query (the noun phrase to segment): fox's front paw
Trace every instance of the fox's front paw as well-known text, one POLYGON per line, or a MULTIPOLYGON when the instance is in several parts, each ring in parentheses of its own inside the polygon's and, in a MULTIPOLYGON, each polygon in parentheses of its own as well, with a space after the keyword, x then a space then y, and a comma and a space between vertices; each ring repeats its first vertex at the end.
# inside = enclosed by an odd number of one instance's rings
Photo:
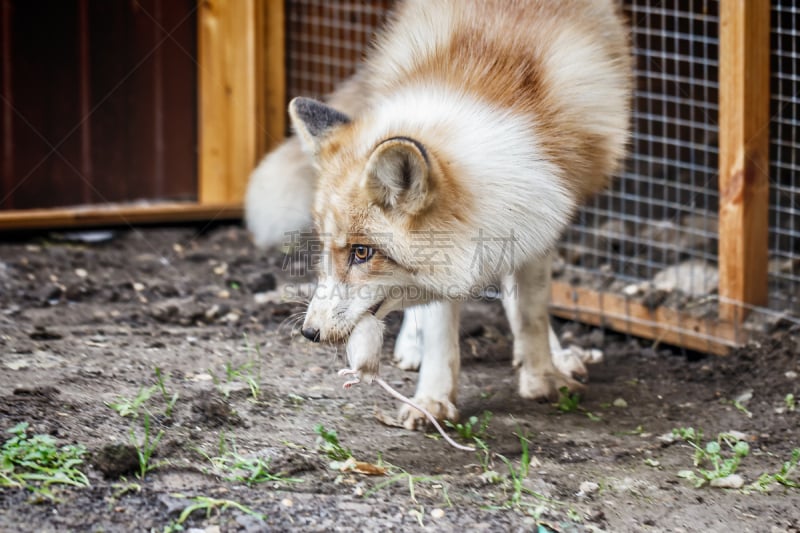
MULTIPOLYGON (((450 420, 451 421, 457 421, 459 414, 457 409, 454 404, 447 400, 437 400, 427 397, 413 397, 413 402, 428 410, 438 421, 450 420)), ((428 423, 426 416, 420 411, 406 404, 401 407, 398 416, 399 420, 406 429, 413 430, 424 429, 428 423)))
POLYGON ((559 391, 562 387, 566 387, 571 392, 583 390, 583 385, 570 377, 559 372, 538 373, 522 368, 519 374, 519 393, 521 397, 528 399, 557 400, 559 396, 559 391))

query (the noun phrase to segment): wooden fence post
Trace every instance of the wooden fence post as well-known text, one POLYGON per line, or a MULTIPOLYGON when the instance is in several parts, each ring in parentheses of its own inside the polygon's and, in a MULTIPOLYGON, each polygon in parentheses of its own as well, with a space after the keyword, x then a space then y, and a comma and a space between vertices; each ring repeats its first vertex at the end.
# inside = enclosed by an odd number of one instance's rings
POLYGON ((199 63, 199 140, 198 199, 201 204, 225 204, 242 202, 248 176, 257 159, 256 118, 256 46, 257 12, 255 0, 201 0, 199 11, 198 51, 199 63))
POLYGON ((260 157, 283 140, 286 134, 287 118, 287 107, 286 90, 285 11, 284 0, 262 0, 257 2, 257 22, 259 26, 257 33, 256 63, 257 77, 257 133, 257 157, 260 157))
POLYGON ((748 309, 742 305, 766 305, 768 297, 768 221, 769 199, 770 2, 759 0, 722 0, 720 6, 719 105, 719 190, 720 194, 719 225, 720 318, 729 322, 742 322, 748 309))

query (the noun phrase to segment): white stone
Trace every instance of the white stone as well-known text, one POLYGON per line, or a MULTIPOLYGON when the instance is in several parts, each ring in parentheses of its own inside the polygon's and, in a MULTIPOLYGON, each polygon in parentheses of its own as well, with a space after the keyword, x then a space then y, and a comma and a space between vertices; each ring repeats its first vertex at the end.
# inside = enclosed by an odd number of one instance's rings
POLYGON ((667 268, 657 273, 653 280, 653 284, 656 289, 670 292, 675 290, 680 291, 690 296, 699 297, 710 293, 717 289, 719 282, 719 274, 718 269, 700 260, 690 260, 667 268))
POLYGON ((580 484, 579 488, 580 492, 587 495, 592 494, 598 491, 600 487, 598 483, 593 482, 589 481, 585 481, 580 484))
POLYGON ((744 479, 740 475, 736 474, 732 474, 723 478, 718 478, 711 480, 710 484, 712 487, 721 488, 740 489, 744 484, 744 479))

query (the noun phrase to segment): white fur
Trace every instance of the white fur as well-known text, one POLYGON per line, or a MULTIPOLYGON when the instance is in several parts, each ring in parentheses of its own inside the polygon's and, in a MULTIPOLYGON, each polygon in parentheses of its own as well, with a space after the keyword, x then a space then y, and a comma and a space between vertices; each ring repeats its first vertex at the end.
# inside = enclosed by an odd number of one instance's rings
POLYGON ((627 113, 609 113, 608 102, 627 101, 630 92, 627 76, 608 76, 608 66, 602 54, 602 50, 592 44, 593 36, 571 29, 566 28, 557 34, 552 54, 548 56, 547 62, 549 74, 560 88, 562 97, 572 104, 566 111, 573 113, 576 120, 589 115, 592 120, 582 121, 586 130, 597 134, 608 147, 609 160, 605 164, 612 169, 617 162, 611 160, 611 155, 618 152, 614 147, 623 146, 627 141, 629 135, 628 128, 629 117, 627 113), (603 80, 603 85, 595 91, 587 91, 585 87, 597 85, 597 80, 603 80))
MULTIPOLYGON (((418 384, 413 400, 424 407, 440 420, 445 419, 456 420, 459 414, 455 406, 460 365, 459 339, 458 332, 460 305, 458 301, 443 301, 429 304, 418 309, 424 328, 422 359, 418 384)), ((426 423, 424 415, 419 411, 405 404, 400 411, 400 419, 408 429, 414 429, 426 423)))
MULTIPOLYGON (((427 290, 442 301, 408 311, 394 354, 403 368, 421 367, 415 400, 438 418, 454 418, 459 366, 458 327, 459 304, 453 299, 467 296, 471 290, 503 276, 506 310, 514 337, 513 361, 519 372, 519 392, 524 397, 554 396, 561 386, 580 387, 571 374, 584 375, 584 364, 597 358, 595 353, 561 348, 550 327, 547 312, 549 289, 549 252, 577 206, 576 180, 585 180, 588 189, 597 177, 611 172, 620 157, 627 132, 629 79, 623 26, 613 13, 612 1, 497 0, 405 0, 387 31, 381 35, 364 68, 331 97, 332 106, 350 115, 359 137, 342 149, 365 161, 377 144, 393 136, 408 136, 423 144, 446 168, 471 207, 435 226, 452 237, 447 250, 450 262, 434 271, 426 262, 427 252, 413 256, 419 247, 397 216, 368 218, 369 232, 392 234, 392 242, 380 248, 405 268, 384 279, 360 276, 352 288, 332 276, 335 269, 327 268, 307 314, 307 323, 319 328, 323 340, 340 340, 352 331, 347 351, 352 371, 377 370, 382 334, 375 325, 391 310, 424 303, 411 297, 410 288, 427 290), (477 94, 465 94, 457 76, 432 74, 421 67, 465 28, 478 47, 485 40, 506 43, 510 50, 523 51, 514 61, 541 58, 550 103, 561 121, 514 112, 477 94), (553 139, 575 134, 575 128, 596 138, 602 155, 590 160, 545 157, 553 153, 553 139), (387 288, 399 288, 402 294, 387 299, 387 288), (476 259, 476 238, 481 237, 482 256, 476 259), (383 301, 374 318, 367 310, 383 301), (498 271, 500 257, 508 261, 506 270, 498 271), (505 255, 513 245, 513 258, 505 255)), ((267 157, 254 174, 247 199, 248 225, 261 245, 306 223, 314 172, 297 139, 267 157)), ((349 228, 335 228, 335 217, 326 217, 330 207, 348 208, 348 192, 337 185, 317 192, 315 210, 320 213, 326 247, 346 245, 342 235, 349 228)), ((406 427, 417 427, 424 417, 406 404, 400 412, 406 427)), ((336 166, 318 167, 341 178, 336 166)))
POLYGON ((422 344, 424 325, 424 317, 422 309, 419 305, 405 310, 402 325, 395 344, 394 353, 394 362, 397 367, 406 370, 417 370, 420 366, 424 348, 422 344))
POLYGON ((392 31, 382 35, 377 44, 380 51, 381 60, 370 64, 373 84, 389 83, 404 76, 404 70, 416 62, 423 61, 430 51, 445 46, 450 38, 453 27, 453 10, 444 2, 432 2, 428 0, 406 0, 405 7, 417 12, 420 16, 395 18, 392 22, 392 31))
MULTIPOLYGON (((395 343, 393 363, 399 368, 406 370, 419 370, 425 348, 423 341, 426 330, 434 330, 441 329, 441 325, 435 323, 435 318, 424 312, 424 306, 415 306, 405 310, 403 321, 395 343)), ((584 349, 574 345, 563 348, 551 326, 549 332, 549 344, 553 363, 558 371, 567 376, 585 378, 589 375, 585 365, 600 363, 603 359, 603 351, 595 349, 584 349)), ((508 320, 515 320, 515 327, 520 328, 518 312, 518 305, 513 305, 507 301, 506 308, 515 315, 508 320)))
POLYGON ((345 338, 352 330, 362 317, 368 314, 368 309, 383 299, 383 293, 376 287, 365 287, 355 288, 339 281, 324 271, 314 291, 314 293, 306 313, 305 327, 312 325, 319 325, 320 338, 324 340, 339 340, 345 338), (332 316, 336 316, 337 320, 328 320, 332 316))
POLYGON ((245 200, 245 210, 246 224, 251 233, 256 244, 263 247, 281 244, 288 241, 288 233, 308 230, 311 225, 311 209, 316 179, 316 173, 307 157, 303 154, 299 140, 295 138, 291 138, 265 157, 251 174, 245 200))
POLYGON ((550 341, 550 328, 547 307, 550 294, 550 258, 544 260, 530 262, 503 280, 503 302, 514 338, 513 353, 513 365, 519 369, 519 391, 521 396, 528 398, 557 397, 560 387, 566 387, 572 390, 580 388, 580 384, 572 379, 571 374, 560 372, 554 364, 550 341))
MULTIPOLYGON (((374 111, 368 113, 370 126, 360 139, 362 151, 370 150, 377 140, 397 135, 411 135, 436 151, 438 156, 456 165, 459 182, 479 200, 473 212, 466 213, 470 218, 467 228, 453 227, 451 257, 445 276, 437 275, 434 280, 446 279, 464 295, 471 287, 489 282, 496 272, 484 273, 476 271, 479 264, 474 262, 477 230, 483 231, 485 262, 498 261, 508 252, 508 238, 515 238, 513 254, 507 258, 520 263, 544 255, 552 248, 577 202, 560 180, 561 170, 540 154, 534 126, 528 119, 509 110, 498 108, 469 95, 439 86, 421 85, 408 87, 392 95, 376 100, 374 111), (521 224, 526 220, 535 220, 537 224, 521 224)), ((403 235, 398 235, 398 244, 402 244, 403 235)))

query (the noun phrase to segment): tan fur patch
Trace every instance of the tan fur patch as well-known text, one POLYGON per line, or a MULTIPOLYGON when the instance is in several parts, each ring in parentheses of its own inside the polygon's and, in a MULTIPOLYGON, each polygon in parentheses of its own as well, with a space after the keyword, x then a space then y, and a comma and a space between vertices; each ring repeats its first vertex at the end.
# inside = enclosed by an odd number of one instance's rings
MULTIPOLYGON (((442 87, 467 96, 490 109, 510 113, 530 123, 531 150, 559 169, 549 179, 559 181, 577 201, 601 190, 623 156, 627 137, 629 97, 631 83, 629 43, 612 0, 460 0, 453 2, 410 1, 401 4, 388 29, 382 33, 364 68, 331 101, 353 117, 353 122, 339 127, 321 143, 318 158, 320 179, 315 218, 331 217, 337 270, 347 262, 353 234, 389 232, 394 238, 389 250, 397 262, 413 271, 414 251, 409 235, 421 229, 461 236, 461 264, 469 264, 467 233, 476 232, 474 216, 486 194, 473 179, 467 185, 463 176, 470 171, 448 155, 450 129, 444 125, 426 124, 426 128, 383 132, 384 137, 371 137, 364 133, 375 129, 373 105, 406 88, 442 87), (375 146, 392 136, 406 136, 423 144, 431 166, 430 207, 412 215, 378 208, 359 184, 367 161, 375 146)), ((372 259, 377 270, 391 267, 378 257, 372 259)), ((521 230, 526 223, 535 228, 536 220, 518 220, 521 230)))

